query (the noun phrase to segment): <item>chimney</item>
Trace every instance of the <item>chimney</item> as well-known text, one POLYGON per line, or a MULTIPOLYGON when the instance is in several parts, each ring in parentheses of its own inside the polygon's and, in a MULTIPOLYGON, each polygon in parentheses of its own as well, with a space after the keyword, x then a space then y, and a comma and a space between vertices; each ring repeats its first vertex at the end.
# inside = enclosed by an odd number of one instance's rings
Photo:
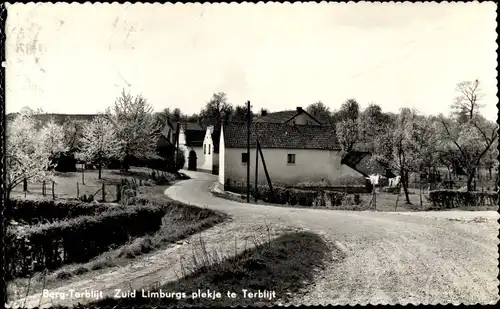
POLYGON ((266 116, 268 114, 267 110, 263 109, 261 112, 261 116, 266 116))
POLYGON ((303 111, 302 107, 296 107, 296 111, 299 113, 302 113, 303 111))

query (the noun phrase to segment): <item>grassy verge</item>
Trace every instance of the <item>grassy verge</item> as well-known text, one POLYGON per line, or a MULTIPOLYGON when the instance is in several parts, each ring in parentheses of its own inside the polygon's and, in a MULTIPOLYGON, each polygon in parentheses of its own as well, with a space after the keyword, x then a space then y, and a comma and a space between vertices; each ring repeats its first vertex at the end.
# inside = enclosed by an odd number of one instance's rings
POLYGON ((168 284, 145 287, 136 291, 136 298, 107 298, 90 304, 97 307, 126 306, 165 306, 169 307, 186 305, 203 306, 224 306, 274 304, 285 301, 294 294, 302 291, 313 282, 315 272, 323 268, 329 259, 331 250, 323 239, 314 233, 306 232, 294 232, 285 234, 275 239, 263 242, 253 237, 255 246, 229 258, 224 256, 223 252, 207 252, 204 241, 200 238, 200 244, 191 256, 185 257, 178 275, 179 279, 168 284), (211 298, 207 295, 193 298, 193 293, 206 292, 211 292, 211 298), (254 293, 260 291, 262 295, 251 298, 249 292, 254 293), (228 293, 235 293, 228 297, 228 293))

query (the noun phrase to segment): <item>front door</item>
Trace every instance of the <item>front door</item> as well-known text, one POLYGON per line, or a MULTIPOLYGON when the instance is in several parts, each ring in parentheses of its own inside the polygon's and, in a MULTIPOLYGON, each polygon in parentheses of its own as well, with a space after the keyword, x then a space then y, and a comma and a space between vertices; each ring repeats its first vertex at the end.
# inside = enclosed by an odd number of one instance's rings
POLYGON ((188 170, 196 171, 197 169, 197 159, 196 152, 193 150, 192 149, 189 153, 188 162, 188 170))

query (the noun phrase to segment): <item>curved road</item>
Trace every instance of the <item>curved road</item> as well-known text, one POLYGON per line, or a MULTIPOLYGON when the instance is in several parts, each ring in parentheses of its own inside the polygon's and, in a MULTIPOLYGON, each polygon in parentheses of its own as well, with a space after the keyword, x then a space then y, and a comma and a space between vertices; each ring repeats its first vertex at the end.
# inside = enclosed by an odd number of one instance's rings
POLYGON ((450 211, 417 213, 396 213, 341 211, 289 208, 240 203, 219 198, 212 195, 210 189, 216 179, 214 175, 185 171, 192 179, 180 182, 168 188, 165 193, 172 198, 186 203, 221 211, 231 214, 237 224, 263 226, 264 221, 271 224, 276 223, 307 229, 320 234, 343 255, 342 259, 333 262, 317 276, 315 284, 303 295, 296 295, 294 303, 309 304, 437 304, 441 303, 488 304, 496 303, 499 299, 498 290, 498 213, 493 211, 450 211))

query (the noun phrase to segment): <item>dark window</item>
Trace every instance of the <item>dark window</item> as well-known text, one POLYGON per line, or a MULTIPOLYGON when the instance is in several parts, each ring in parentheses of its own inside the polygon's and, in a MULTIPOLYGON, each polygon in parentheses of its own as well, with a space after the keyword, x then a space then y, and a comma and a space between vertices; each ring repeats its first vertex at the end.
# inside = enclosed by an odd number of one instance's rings
POLYGON ((241 159, 242 163, 248 163, 248 153, 244 152, 246 153, 242 153, 241 155, 241 159))
POLYGON ((204 154, 206 154, 206 144, 204 144, 204 154))
POLYGON ((208 150, 208 154, 211 154, 211 145, 209 145, 208 150))
POLYGON ((295 164, 295 154, 288 154, 287 159, 287 163, 290 164, 295 164))

